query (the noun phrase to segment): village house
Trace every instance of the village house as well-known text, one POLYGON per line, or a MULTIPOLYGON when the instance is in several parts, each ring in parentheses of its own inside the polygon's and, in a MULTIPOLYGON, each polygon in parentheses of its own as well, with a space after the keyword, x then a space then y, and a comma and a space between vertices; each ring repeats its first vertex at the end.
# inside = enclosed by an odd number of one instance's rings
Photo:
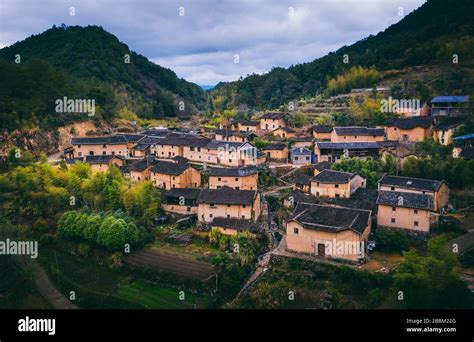
POLYGON ((242 132, 252 132, 256 133, 260 128, 260 122, 258 121, 243 120, 239 120, 235 122, 237 131, 242 132))
POLYGON ((449 145, 453 143, 452 139, 454 134, 459 131, 459 130, 463 125, 465 119, 458 117, 448 117, 437 124, 433 129, 433 139, 437 142, 445 146, 449 145))
POLYGON ((320 140, 331 140, 332 128, 328 126, 317 125, 312 127, 312 134, 315 139, 320 140))
POLYGON ((162 209, 166 212, 181 215, 197 214, 198 208, 197 200, 199 196, 201 189, 195 188, 174 188, 162 192, 161 203, 162 209))
POLYGON ((269 131, 273 131, 278 128, 286 127, 287 126, 285 120, 286 113, 274 112, 270 112, 265 114, 260 118, 260 129, 262 130, 269 131))
POLYGON ((218 189, 224 187, 228 187, 239 190, 257 190, 258 176, 258 170, 254 167, 246 167, 242 168, 211 168, 209 174, 209 189, 218 189))
POLYGON ((308 165, 312 164, 313 160, 313 156, 312 151, 306 148, 293 148, 291 151, 291 163, 295 165, 308 165))
POLYGON ((333 164, 327 161, 322 161, 324 162, 319 162, 314 164, 314 177, 322 171, 327 169, 331 170, 333 164))
POLYGON ((385 133, 383 128, 372 128, 356 126, 351 127, 334 127, 331 133, 331 142, 370 142, 385 141, 385 133))
POLYGON ((307 148, 311 148, 313 143, 312 138, 313 137, 308 136, 306 137, 295 137, 290 139, 290 143, 292 148, 301 148, 299 147, 307 148))
POLYGON ((301 174, 296 177, 293 182, 293 190, 300 190, 304 192, 310 192, 312 176, 304 174, 301 174))
POLYGON ((180 163, 176 163, 169 161, 160 161, 150 169, 150 178, 155 185, 156 186, 168 190, 174 188, 180 188, 199 187, 201 184, 201 177, 200 172, 188 164, 180 163))
MULTIPOLYGON (((193 151, 201 152, 201 149, 205 148, 210 141, 209 139, 196 135, 190 134, 176 133, 172 133, 162 139, 156 144, 152 147, 151 151, 157 158, 162 159, 170 159, 174 157, 179 156, 184 157, 190 160, 193 160, 186 155, 185 154, 185 146, 188 150, 191 146, 193 151)), ((202 157, 204 162, 204 154, 202 157)))
POLYGON ((238 190, 227 187, 217 189, 203 189, 200 194, 197 201, 198 205, 198 218, 201 223, 211 223, 216 217, 231 218, 235 218, 245 220, 251 220, 255 223, 259 219, 261 212, 260 194, 255 190, 238 190))
POLYGON ((469 108, 469 96, 436 96, 431 101, 432 108, 431 109, 431 115, 434 117, 455 117, 468 115, 471 108, 469 108))
POLYGON ((223 141, 236 142, 245 142, 250 140, 251 136, 246 134, 237 132, 238 131, 233 131, 225 129, 219 129, 214 131, 215 135, 215 140, 223 141))
POLYGON ((389 191, 402 192, 417 193, 423 195, 428 195, 433 197, 433 210, 438 211, 447 206, 449 199, 449 189, 447 185, 444 181, 407 177, 396 176, 385 174, 378 182, 378 191, 389 191))
POLYGON ((332 170, 323 170, 311 179, 311 184, 310 188, 311 192, 314 196, 322 197, 337 198, 341 197, 346 198, 350 198, 353 193, 359 188, 366 188, 366 179, 358 174, 332 170))
POLYGON ((292 129, 288 127, 280 127, 282 128, 278 128, 272 131, 272 135, 278 137, 285 139, 295 137, 295 131, 292 129))
MULTIPOLYGON (((243 143, 212 140, 206 146, 204 150, 207 163, 221 166, 234 167, 241 167, 254 165, 258 165, 258 152, 255 146, 247 142, 243 143)), ((191 151, 188 154, 185 148, 185 157, 192 161, 197 161, 191 151)), ((193 147, 189 147, 190 151, 193 147)))
POLYGON ((73 149, 73 157, 95 156, 100 155, 118 155, 126 157, 129 155, 128 148, 128 143, 126 137, 122 135, 110 135, 112 136, 90 137, 73 137, 71 142, 73 149))
POLYGON ((150 180, 150 169, 153 164, 154 166, 154 156, 148 156, 143 159, 135 162, 130 165, 130 178, 134 181, 139 181, 137 182, 148 180, 150 180))
POLYGON ((217 228, 222 234, 230 236, 236 235, 237 233, 248 232, 255 236, 258 232, 258 227, 253 221, 249 220, 244 220, 235 218, 219 217, 215 217, 211 224, 211 229, 217 228))
POLYGON ((329 162, 333 163, 339 161, 343 158, 350 158, 355 157, 363 159, 378 159, 381 149, 380 142, 316 142, 314 151, 317 162, 329 162))
POLYGON ((261 149, 262 151, 267 157, 270 161, 283 162, 287 163, 289 154, 286 144, 270 144, 268 145, 267 145, 261 149))
POLYGON ((121 156, 117 155, 87 155, 85 156, 67 160, 67 163, 73 164, 76 162, 82 162, 90 165, 92 173, 101 172, 107 172, 112 164, 113 165, 119 168, 125 164, 125 158, 121 156))
POLYGON ((388 124, 386 128, 387 139, 391 141, 410 142, 419 142, 423 140, 432 136, 433 121, 432 117, 425 117, 419 116, 417 117, 394 119, 388 124))
POLYGON ((304 203, 298 203, 291 217, 286 223, 286 236, 287 248, 292 251, 327 258, 346 260, 354 262, 361 262, 366 259, 368 238, 371 230, 371 212, 367 210, 352 209, 337 206, 323 205, 304 203))

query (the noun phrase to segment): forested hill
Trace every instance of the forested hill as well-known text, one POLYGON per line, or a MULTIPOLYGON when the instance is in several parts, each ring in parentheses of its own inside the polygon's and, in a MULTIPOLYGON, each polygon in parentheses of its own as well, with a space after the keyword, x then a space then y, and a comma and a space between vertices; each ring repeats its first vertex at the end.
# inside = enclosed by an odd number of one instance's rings
MULTIPOLYGON (((225 105, 229 107, 244 104, 257 109, 274 108, 300 96, 313 95, 325 89, 328 80, 342 74, 350 68, 358 65, 367 67, 374 66, 378 70, 400 70, 406 67, 439 63, 452 63, 452 54, 459 55, 459 64, 465 63, 474 58, 474 0, 429 0, 424 5, 406 16, 400 21, 374 36, 370 36, 350 46, 345 46, 334 52, 308 63, 299 64, 286 69, 277 67, 265 75, 251 75, 239 81, 219 84, 212 91, 213 98, 220 96, 224 98, 225 105), (349 57, 349 64, 343 64, 343 57, 346 53, 349 57)), ((473 84, 467 81, 460 86, 468 89, 460 89, 466 92, 474 90, 473 84)))
MULTIPOLYGON (((97 26, 80 27, 62 25, 33 36, 0 50, 0 114, 3 122, 9 113, 17 120, 23 121, 34 113, 36 121, 48 120, 52 122, 59 120, 51 116, 55 98, 51 98, 49 94, 64 96, 83 96, 100 95, 97 100, 103 107, 114 107, 115 113, 118 105, 125 103, 140 115, 146 117, 155 117, 159 115, 178 116, 178 102, 184 100, 187 115, 199 108, 202 109, 206 102, 206 93, 198 86, 177 77, 173 71, 150 62, 147 58, 132 51, 116 37, 97 26), (15 65, 14 61, 17 54, 21 55, 21 63, 15 65), (130 55, 130 63, 126 63, 126 55, 130 55), (30 88, 26 95, 24 88, 30 88), (26 96, 36 99, 30 101, 26 96), (111 92, 116 93, 115 99, 111 92), (45 84, 49 79, 51 84, 45 84)), ((106 115, 114 115, 111 108, 106 115)))

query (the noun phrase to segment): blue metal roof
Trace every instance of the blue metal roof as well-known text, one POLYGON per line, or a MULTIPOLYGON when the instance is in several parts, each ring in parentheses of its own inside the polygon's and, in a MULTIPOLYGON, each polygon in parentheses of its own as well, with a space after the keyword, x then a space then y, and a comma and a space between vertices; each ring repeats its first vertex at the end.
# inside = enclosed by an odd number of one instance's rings
POLYGON ((431 103, 464 103, 468 102, 469 98, 469 96, 435 96, 431 101, 431 103))
POLYGON ((451 140, 463 140, 467 139, 474 138, 474 133, 470 133, 472 134, 469 134, 461 136, 456 137, 451 140))

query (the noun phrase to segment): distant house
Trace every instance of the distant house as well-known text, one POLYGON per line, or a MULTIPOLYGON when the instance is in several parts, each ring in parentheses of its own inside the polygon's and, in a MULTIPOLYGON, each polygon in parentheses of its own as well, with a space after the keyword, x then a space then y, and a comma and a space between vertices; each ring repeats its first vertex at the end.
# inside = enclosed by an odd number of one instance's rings
POLYGON ((272 131, 272 135, 275 136, 286 139, 295 137, 295 131, 292 129, 288 127, 280 127, 282 128, 278 128, 272 131))
POLYGON ((431 101, 431 112, 432 116, 437 117, 447 117, 452 116, 454 117, 467 115, 472 108, 469 108, 469 96, 436 96, 431 101))
POLYGON ((197 214, 198 208, 197 200, 199 196, 201 189, 193 188, 173 188, 167 191, 163 191, 161 199, 162 205, 162 209, 166 212, 182 215, 197 214))
POLYGON ((360 210, 334 206, 303 203, 298 203, 292 215, 286 224, 286 238, 288 249, 296 252, 315 255, 316 256, 359 262, 365 260, 366 256, 368 238, 371 230, 371 212, 367 210, 360 210))
POLYGON ((117 155, 118 156, 112 155, 87 155, 87 156, 70 159, 66 162, 74 164, 77 161, 89 164, 93 173, 98 172, 105 172, 109 170, 110 165, 114 165, 119 168, 125 165, 125 158, 121 156, 117 155))
POLYGON ((372 128, 357 126, 351 127, 334 127, 331 133, 331 142, 368 142, 385 141, 385 133, 383 128, 372 128))
POLYGON ((151 165, 152 167, 154 163, 154 159, 153 156, 149 156, 141 160, 135 162, 130 165, 130 178, 134 181, 141 181, 150 180, 150 171, 151 165))
POLYGON ((260 128, 260 122, 258 121, 242 120, 240 120, 233 123, 237 125, 237 131, 242 132, 257 132, 260 128))
POLYGON ((165 161, 160 161, 150 169, 150 177, 153 183, 158 187, 168 190, 174 188, 180 188, 199 187, 201 183, 201 177, 200 172, 188 164, 165 161))
POLYGON ((328 126, 315 125, 317 126, 313 126, 312 131, 313 137, 318 140, 331 140, 331 139, 332 128, 328 126))
POLYGON ((252 135, 253 133, 240 132, 223 129, 224 130, 219 129, 214 131, 215 133, 215 139, 221 141, 237 142, 241 142, 241 143, 253 140, 254 135, 252 135))
POLYGON ((270 161, 287 162, 289 153, 286 144, 271 144, 267 145, 261 149, 263 153, 265 153, 267 157, 270 161))
POLYGON ((258 181, 258 170, 254 167, 247 167, 243 168, 211 168, 209 172, 209 189, 216 189, 224 187, 228 187, 239 190, 256 190, 258 181))
POLYGON ((392 120, 386 127, 387 139, 392 141, 411 142, 419 142, 424 140, 424 139, 432 136, 433 121, 432 117, 423 117, 422 116, 409 118, 397 119, 392 120))
POLYGON ((291 163, 295 165, 308 165, 312 164, 313 160, 312 155, 312 151, 306 148, 295 148, 291 150, 291 163))
POLYGON ((260 216, 261 210, 260 199, 260 195, 257 191, 247 190, 237 190, 227 187, 217 189, 203 189, 200 194, 197 201, 198 205, 198 218, 200 222, 207 223, 211 223, 216 217, 230 218, 234 218, 256 222, 260 216))
POLYGON ((349 143, 339 142, 316 142, 314 151, 315 153, 317 162, 337 162, 344 158, 350 158, 355 157, 363 159, 378 159, 382 147, 379 142, 353 142, 349 143))
POLYGON ((123 135, 111 135, 113 136, 91 137, 74 137, 71 142, 73 149, 73 156, 76 157, 94 156, 103 155, 119 155, 125 157, 129 155, 127 141, 126 137, 123 135))
POLYGON ((320 172, 311 179, 311 192, 314 196, 323 197, 337 198, 341 197, 348 198, 359 188, 366 188, 366 179, 358 174, 332 170, 327 170, 327 169, 320 172))
POLYGON ((297 148, 302 147, 307 148, 311 148, 313 143, 313 140, 311 136, 306 136, 308 137, 295 137, 290 139, 290 143, 292 148, 297 148))
POLYGON ((433 139, 443 145, 449 145, 453 143, 452 139, 454 134, 462 127, 464 122, 463 118, 457 117, 448 117, 436 125, 433 129, 433 139))
POLYGON ((269 131, 273 131, 278 128, 286 127, 287 126, 285 120, 286 113, 276 112, 271 112, 264 114, 260 119, 260 129, 262 130, 269 131))
POLYGON ((333 164, 327 161, 322 161, 324 162, 319 162, 314 164, 314 177, 322 171, 326 169, 332 170, 331 169, 333 164))
POLYGON ((217 228, 222 234, 231 236, 237 234, 237 233, 248 232, 254 235, 258 234, 258 226, 251 220, 245 220, 234 218, 215 217, 211 224, 211 228, 217 228))
POLYGON ((298 175, 293 182, 293 189, 296 190, 300 190, 304 192, 310 192, 312 176, 304 174, 300 175, 298 175))

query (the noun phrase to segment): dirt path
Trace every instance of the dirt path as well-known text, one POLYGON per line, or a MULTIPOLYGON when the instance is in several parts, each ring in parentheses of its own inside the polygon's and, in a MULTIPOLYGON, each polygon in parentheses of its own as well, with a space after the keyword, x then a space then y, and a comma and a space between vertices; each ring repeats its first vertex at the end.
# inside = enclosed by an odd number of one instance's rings
POLYGON ((31 272, 34 282, 38 290, 42 297, 46 299, 54 309, 79 309, 76 305, 72 303, 59 291, 51 281, 41 265, 36 260, 25 257, 16 256, 14 259, 21 268, 31 272))

